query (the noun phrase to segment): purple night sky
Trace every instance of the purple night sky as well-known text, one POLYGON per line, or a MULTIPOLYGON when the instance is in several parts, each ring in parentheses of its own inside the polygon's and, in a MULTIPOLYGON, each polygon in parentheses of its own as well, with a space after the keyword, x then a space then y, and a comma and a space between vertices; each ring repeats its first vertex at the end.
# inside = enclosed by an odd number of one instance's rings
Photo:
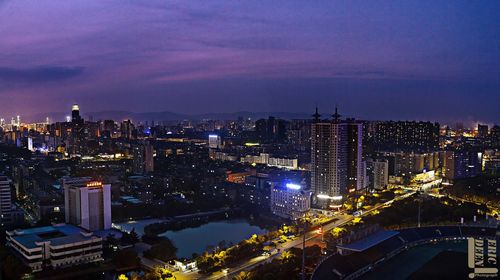
POLYGON ((336 103, 345 115, 369 119, 388 119, 469 120, 500 123, 500 1, 288 1, 127 1, 123 0, 43 1, 0 0, 0 116, 7 119, 16 114, 27 116, 40 113, 68 111, 72 103, 77 102, 84 111, 125 110, 137 112, 166 111, 189 114, 213 112, 259 111, 312 112, 316 102, 323 111, 332 111, 336 103))

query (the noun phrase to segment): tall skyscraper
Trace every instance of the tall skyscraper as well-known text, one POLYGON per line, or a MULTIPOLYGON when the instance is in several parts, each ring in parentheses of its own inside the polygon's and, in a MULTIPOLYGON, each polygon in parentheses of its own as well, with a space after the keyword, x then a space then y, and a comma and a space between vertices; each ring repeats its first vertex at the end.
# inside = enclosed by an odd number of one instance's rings
POLYGON ((11 193, 10 180, 5 176, 0 176, 0 227, 10 223, 11 221, 12 202, 11 198, 12 194, 11 193))
POLYGON ((63 180, 64 193, 65 197, 65 217, 66 223, 68 223, 79 226, 90 231, 102 230, 111 228, 111 186, 98 181, 94 181, 87 177, 81 178, 68 178, 63 180))
POLYGON ((71 122, 74 124, 79 124, 83 122, 83 120, 80 115, 79 108, 78 104, 73 104, 72 107, 72 113, 71 122))
POLYGON ((68 143, 67 142, 68 149, 67 149, 69 153, 75 155, 83 153, 86 147, 85 144, 85 131, 84 122, 83 118, 81 118, 78 105, 74 104, 72 107, 72 111, 70 127, 70 133, 67 139, 68 143))
POLYGON ((314 193, 314 200, 316 205, 322 207, 327 207, 334 200, 340 200, 350 193, 365 187, 364 171, 363 167, 365 166, 362 161, 362 124, 355 121, 354 119, 342 120, 336 109, 332 120, 322 120, 316 108, 311 131, 311 187, 314 193))

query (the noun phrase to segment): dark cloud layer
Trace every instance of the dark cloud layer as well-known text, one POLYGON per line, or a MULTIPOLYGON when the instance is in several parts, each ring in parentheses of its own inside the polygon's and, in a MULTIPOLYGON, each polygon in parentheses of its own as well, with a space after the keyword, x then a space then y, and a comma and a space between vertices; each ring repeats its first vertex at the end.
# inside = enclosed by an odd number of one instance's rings
POLYGON ((7 82, 24 82, 31 83, 46 82, 62 80, 68 79, 79 75, 83 73, 84 67, 71 67, 49 66, 41 66, 39 67, 24 69, 12 68, 4 67, 0 67, 0 80, 7 82))

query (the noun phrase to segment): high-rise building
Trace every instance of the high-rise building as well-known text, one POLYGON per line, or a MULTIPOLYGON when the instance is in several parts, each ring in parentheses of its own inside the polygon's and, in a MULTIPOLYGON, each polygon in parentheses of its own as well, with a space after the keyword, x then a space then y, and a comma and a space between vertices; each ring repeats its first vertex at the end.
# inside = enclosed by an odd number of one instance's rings
POLYGON ((149 173, 154 171, 154 148, 152 144, 148 142, 146 142, 144 148, 144 168, 146 173, 149 173))
POLYGON ((347 158, 348 164, 347 168, 348 174, 348 190, 351 192, 355 190, 359 190, 364 188, 364 176, 365 170, 363 170, 364 165, 362 161, 362 157, 363 145, 362 141, 363 135, 362 129, 363 127, 362 123, 357 122, 353 119, 347 119, 347 158))
POLYGON ((388 185, 389 171, 389 164, 387 160, 383 159, 367 159, 367 163, 369 171, 368 170, 368 175, 370 183, 370 187, 376 190, 384 189, 388 185))
POLYGON ((500 148, 500 126, 496 125, 494 125, 491 129, 490 134, 490 138, 491 144, 493 148, 500 148))
POLYGON ((421 152, 434 151, 439 148, 439 128, 440 130, 439 123, 407 121, 385 121, 376 123, 373 139, 373 145, 375 149, 382 151, 415 151, 421 152))
POLYGON ((286 131, 287 121, 273 117, 269 117, 268 119, 261 119, 256 121, 255 125, 255 129, 257 136, 261 142, 284 142, 286 139, 286 131))
POLYGON ((133 137, 133 132, 135 128, 131 121, 129 120, 124 120, 120 125, 121 137, 128 139, 132 139, 133 137))
POLYGON ((137 144, 133 146, 133 172, 136 174, 142 174, 152 172, 154 171, 154 148, 152 144, 147 141, 146 142, 137 144))
POLYGON ((321 120, 318 112, 315 113, 311 131, 311 187, 315 195, 314 199, 317 205, 323 207, 328 205, 328 201, 333 199, 337 200, 351 192, 358 190, 365 187, 365 182, 362 155, 362 125, 353 119, 341 120, 336 108, 333 120, 321 120))
POLYGON ((5 176, 0 176, 0 227, 2 227, 8 224, 10 224, 11 220, 12 202, 12 197, 10 184, 10 180, 5 176))
POLYGON ((482 165, 482 153, 473 150, 461 149, 463 150, 449 151, 444 151, 441 153, 441 157, 443 177, 449 180, 453 180, 458 179, 475 177, 481 174, 482 165))
POLYGON ((342 196, 347 194, 348 179, 347 176, 347 128, 345 124, 340 122, 337 118, 333 120, 321 120, 316 109, 311 131, 311 188, 315 195, 314 200, 320 205, 318 198, 323 197, 330 198, 342 196))
POLYGON ((311 128, 312 119, 292 119, 289 124, 286 132, 287 136, 287 142, 291 144, 296 146, 296 148, 302 151, 310 150, 311 128))
POLYGON ((71 122, 69 125, 69 129, 70 133, 67 138, 67 143, 68 149, 67 149, 70 154, 77 155, 82 154, 86 148, 85 143, 85 133, 84 120, 80 115, 79 106, 76 104, 72 105, 71 122))
POLYGON ((65 200, 65 215, 66 223, 68 223, 79 226, 90 231, 104 230, 111 228, 111 186, 98 181, 94 181, 87 177, 80 178, 69 178, 63 179, 63 183, 65 200))
POLYGON ((74 124, 82 124, 83 122, 83 120, 80 115, 79 106, 78 104, 74 104, 72 105, 71 122, 74 124))
POLYGON ((484 125, 478 124, 477 129, 477 136, 480 138, 486 139, 488 137, 489 131, 488 125, 484 125))

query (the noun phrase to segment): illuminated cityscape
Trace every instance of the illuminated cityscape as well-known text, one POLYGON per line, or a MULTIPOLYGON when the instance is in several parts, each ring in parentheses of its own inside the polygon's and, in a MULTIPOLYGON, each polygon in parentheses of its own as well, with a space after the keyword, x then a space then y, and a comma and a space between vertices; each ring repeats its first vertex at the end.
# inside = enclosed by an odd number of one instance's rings
POLYGON ((466 2, 385 1, 251 2, 131 1, 71 1, 67 2, 0 1, 0 154, 0 279, 101 279, 105 280, 200 279, 266 280, 271 279, 497 279, 500 233, 500 46, 498 41, 500 4, 496 1, 466 2))

